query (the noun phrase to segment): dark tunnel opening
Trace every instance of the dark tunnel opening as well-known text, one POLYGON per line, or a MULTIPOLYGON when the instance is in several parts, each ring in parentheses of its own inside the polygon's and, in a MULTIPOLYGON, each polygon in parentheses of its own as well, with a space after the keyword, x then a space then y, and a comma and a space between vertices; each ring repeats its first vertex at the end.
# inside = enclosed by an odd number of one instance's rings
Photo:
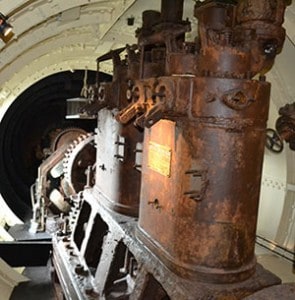
MULTIPOLYGON (((30 187, 35 181, 37 176, 37 170, 42 160, 38 154, 42 148, 46 147, 50 133, 57 128, 64 129, 70 127, 79 127, 87 131, 93 131, 96 125, 96 120, 76 120, 66 119, 66 99, 79 97, 83 85, 84 71, 82 70, 71 72, 61 72, 47 77, 34 84, 17 97, 7 110, 0 124, 0 193, 8 205, 18 217, 24 220, 28 220, 31 216, 31 210, 30 187)), ((95 83, 96 72, 92 71, 88 71, 87 82, 89 85, 95 83)), ((107 81, 112 78, 106 74, 102 74, 101 78, 107 81)))

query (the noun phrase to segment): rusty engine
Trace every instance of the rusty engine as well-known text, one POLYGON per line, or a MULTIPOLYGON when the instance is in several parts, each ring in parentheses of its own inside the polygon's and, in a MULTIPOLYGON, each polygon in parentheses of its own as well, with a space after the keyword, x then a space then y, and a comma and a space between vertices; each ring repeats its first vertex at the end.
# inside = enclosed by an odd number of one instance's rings
MULTIPOLYGON (((183 0, 161 0, 161 11, 148 10, 142 13, 143 25, 136 32, 137 44, 111 51, 97 59, 97 82, 86 89, 82 100, 69 102, 69 110, 82 118, 97 118, 96 132, 91 135, 76 128, 55 133, 48 156, 39 168, 38 180, 32 187, 32 201, 34 214, 31 229, 36 231, 45 229, 47 210, 60 213, 59 225, 53 237, 53 264, 56 275, 56 285, 60 286, 65 299, 259 299, 259 294, 266 295, 267 299, 290 293, 277 277, 257 264, 254 252, 258 205, 270 94, 270 85, 266 80, 265 74, 272 66, 284 43, 285 32, 282 26, 284 14, 288 1, 216 0, 196 1, 194 15, 198 21, 198 30, 193 41, 187 41, 186 37, 191 28, 190 20, 183 20, 183 0), (100 82, 99 65, 106 60, 113 60, 113 82, 100 82)), ((285 127, 281 121, 279 127, 285 127)))

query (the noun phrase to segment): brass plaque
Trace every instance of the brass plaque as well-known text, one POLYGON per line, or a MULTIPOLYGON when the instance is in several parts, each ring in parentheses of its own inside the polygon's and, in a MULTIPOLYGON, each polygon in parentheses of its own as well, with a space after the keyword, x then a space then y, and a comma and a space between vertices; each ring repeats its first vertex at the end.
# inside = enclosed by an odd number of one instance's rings
POLYGON ((148 163, 148 167, 153 170, 167 177, 170 177, 171 165, 171 149, 167 146, 161 145, 153 142, 149 142, 148 163))

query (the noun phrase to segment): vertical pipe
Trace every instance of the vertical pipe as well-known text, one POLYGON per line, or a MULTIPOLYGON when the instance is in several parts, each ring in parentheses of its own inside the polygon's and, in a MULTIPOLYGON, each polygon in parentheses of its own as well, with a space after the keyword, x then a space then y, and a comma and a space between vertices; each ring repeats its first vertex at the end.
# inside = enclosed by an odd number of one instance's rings
POLYGON ((161 5, 161 12, 162 22, 165 22, 178 23, 182 21, 183 13, 183 6, 184 0, 162 0, 161 5))

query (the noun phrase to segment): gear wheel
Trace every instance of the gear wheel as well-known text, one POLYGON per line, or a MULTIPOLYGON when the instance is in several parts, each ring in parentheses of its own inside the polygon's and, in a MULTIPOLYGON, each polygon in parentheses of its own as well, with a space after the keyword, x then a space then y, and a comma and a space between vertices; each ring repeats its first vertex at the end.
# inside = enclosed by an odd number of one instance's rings
POLYGON ((70 142, 76 138, 80 135, 85 134, 87 134, 88 133, 84 130, 80 128, 76 127, 67 127, 69 128, 62 129, 58 132, 51 143, 51 146, 50 146, 52 153, 58 149, 60 147, 70 142))
POLYGON ((88 176, 93 180, 93 167, 95 163, 96 159, 96 151, 94 143, 94 134, 82 134, 70 144, 67 150, 63 161, 64 177, 62 184, 64 191, 65 195, 68 197, 75 195, 84 189, 85 185, 89 184, 91 186, 93 185, 92 180, 87 181, 88 176), (87 172, 90 170, 92 174, 87 175, 87 172))

